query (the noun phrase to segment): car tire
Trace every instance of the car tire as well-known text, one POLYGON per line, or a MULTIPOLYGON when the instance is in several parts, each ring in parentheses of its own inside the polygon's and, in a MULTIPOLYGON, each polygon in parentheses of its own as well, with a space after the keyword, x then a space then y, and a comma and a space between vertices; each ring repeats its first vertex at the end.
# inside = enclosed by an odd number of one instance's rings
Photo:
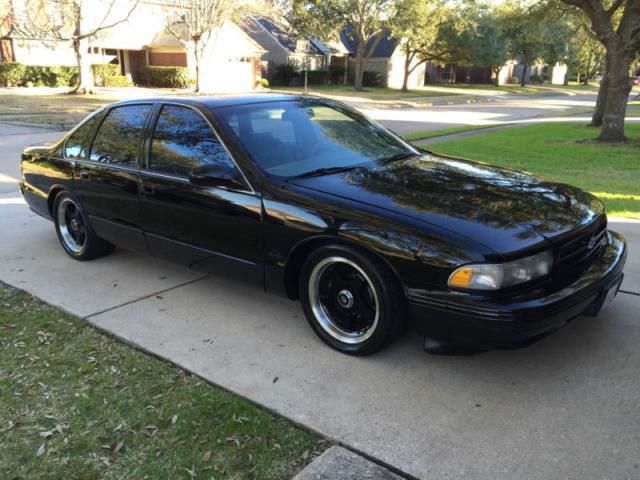
POLYGON ((301 271, 299 286, 299 295, 305 315, 314 332, 329 346, 343 353, 358 356, 370 355, 379 351, 394 341, 402 331, 406 314, 405 299, 400 283, 386 264, 372 254, 342 245, 329 245, 316 250, 306 259, 301 271))
POLYGON ((109 242, 98 237, 91 227, 77 199, 70 192, 61 192, 55 198, 53 211, 56 233, 63 248, 68 255, 77 260, 84 261, 101 257, 109 254, 114 251, 115 246, 109 242))

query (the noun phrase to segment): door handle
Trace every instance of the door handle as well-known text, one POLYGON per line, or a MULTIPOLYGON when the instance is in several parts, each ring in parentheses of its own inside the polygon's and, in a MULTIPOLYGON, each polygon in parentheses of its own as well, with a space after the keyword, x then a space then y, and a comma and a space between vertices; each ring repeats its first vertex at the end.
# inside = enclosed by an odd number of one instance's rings
POLYGON ((90 175, 89 172, 85 171, 81 171, 79 174, 79 178, 82 180, 88 180, 90 179, 90 175))
POLYGON ((143 185, 142 188, 142 192, 147 195, 154 195, 155 193, 155 189, 153 185, 143 185))

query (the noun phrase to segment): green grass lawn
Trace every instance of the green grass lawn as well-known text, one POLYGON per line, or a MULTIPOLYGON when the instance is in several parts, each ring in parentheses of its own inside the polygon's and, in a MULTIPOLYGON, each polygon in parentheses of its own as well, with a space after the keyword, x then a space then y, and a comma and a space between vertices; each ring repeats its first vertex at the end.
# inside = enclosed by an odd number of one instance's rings
POLYGON ((328 446, 325 441, 245 400, 207 383, 166 362, 145 354, 98 332, 81 320, 66 314, 24 293, 0 284, 0 478, 9 480, 46 478, 71 479, 288 479, 328 446))
MULTIPOLYGON (((397 89, 378 87, 367 87, 362 91, 356 91, 352 86, 336 85, 310 85, 307 91, 311 94, 340 98, 353 98, 366 99, 376 101, 407 101, 428 99, 433 97, 450 96, 454 96, 460 94, 455 92, 423 89, 417 90, 409 90, 409 92, 404 93, 397 89)), ((303 94, 303 87, 296 86, 294 87, 273 87, 271 91, 293 94, 303 94)))
POLYGON ((567 123, 553 123, 514 128, 458 140, 435 143, 428 147, 434 151, 525 171, 553 180, 575 185, 593 193, 604 201, 609 215, 633 218, 640 218, 640 123, 627 123, 626 133, 630 140, 625 144, 616 145, 600 144, 594 141, 600 131, 581 124, 567 123))
POLYGON ((453 135, 453 134, 486 129, 501 126, 498 124, 492 124, 488 125, 467 125, 433 130, 417 131, 408 133, 403 135, 403 138, 411 142, 444 136, 453 135))

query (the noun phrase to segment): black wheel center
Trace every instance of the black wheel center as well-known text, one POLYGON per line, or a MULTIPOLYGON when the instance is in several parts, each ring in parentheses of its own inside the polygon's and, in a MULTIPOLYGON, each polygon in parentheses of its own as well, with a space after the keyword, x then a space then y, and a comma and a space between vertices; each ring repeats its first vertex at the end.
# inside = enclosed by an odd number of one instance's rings
POLYGON ((80 230, 80 222, 76 217, 72 217, 70 223, 71 229, 76 232, 80 230))

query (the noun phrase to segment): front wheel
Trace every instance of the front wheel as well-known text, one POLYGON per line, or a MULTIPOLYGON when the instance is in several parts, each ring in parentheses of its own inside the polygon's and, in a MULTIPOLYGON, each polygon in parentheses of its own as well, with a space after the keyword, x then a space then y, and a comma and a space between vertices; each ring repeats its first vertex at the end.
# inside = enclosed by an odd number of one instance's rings
POLYGON ((367 355, 377 352, 392 342, 398 335, 402 328, 405 309, 402 291, 396 278, 382 262, 373 255, 350 248, 336 245, 322 248, 312 253, 303 266, 300 284, 300 297, 305 315, 316 334, 328 345, 344 353, 355 355, 367 355))
POLYGON ((55 198, 54 209, 54 215, 56 231, 59 241, 66 252, 73 258, 77 260, 88 260, 100 257, 110 253, 115 249, 114 245, 98 237, 89 224, 77 200, 69 192, 62 192, 55 198))

